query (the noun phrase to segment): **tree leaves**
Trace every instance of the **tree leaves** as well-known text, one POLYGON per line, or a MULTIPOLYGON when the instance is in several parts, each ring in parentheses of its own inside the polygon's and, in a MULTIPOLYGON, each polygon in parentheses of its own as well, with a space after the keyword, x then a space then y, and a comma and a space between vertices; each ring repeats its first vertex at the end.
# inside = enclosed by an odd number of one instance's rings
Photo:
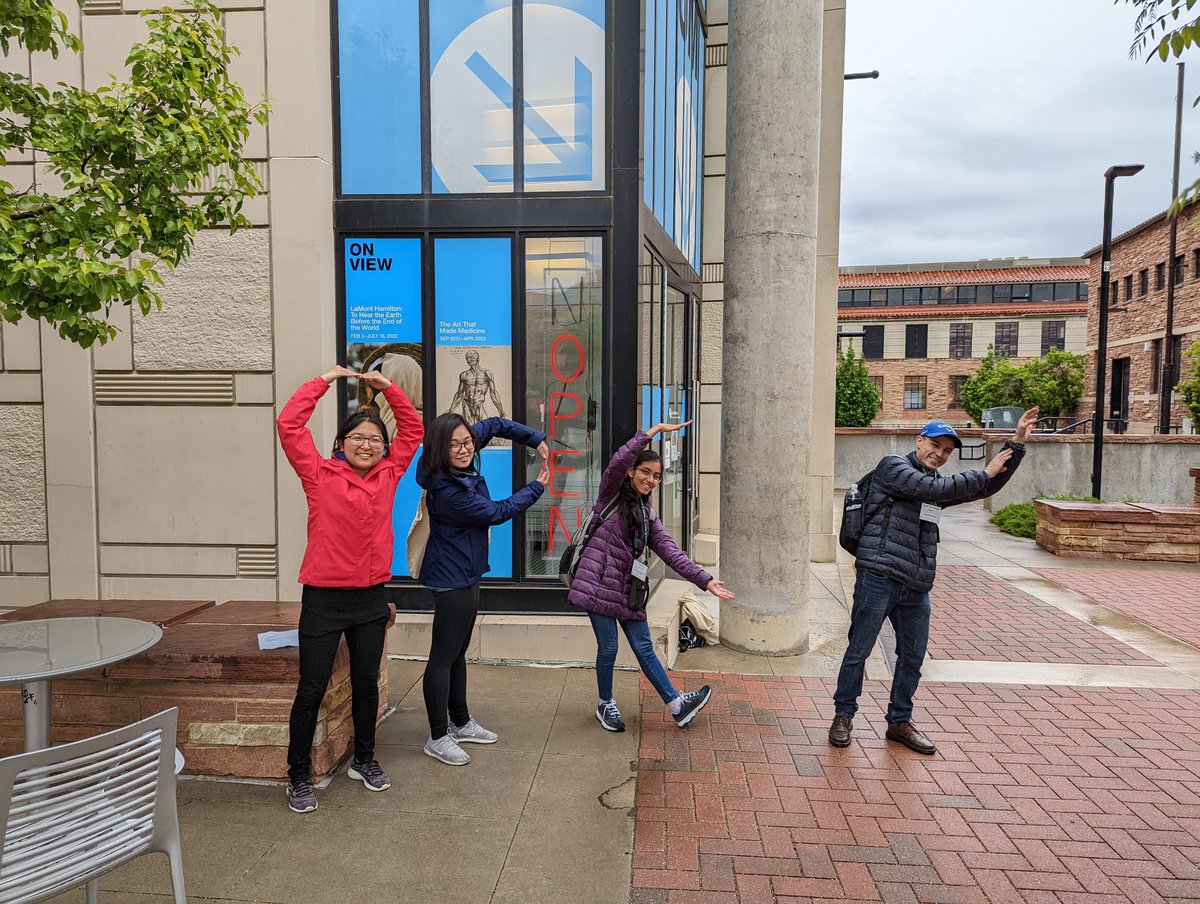
MULTIPOLYGON (((64 85, 47 88, 18 74, 0 73, 0 153, 37 151, 49 174, 62 183, 62 191, 17 190, 0 182, 0 316, 14 323, 24 315, 55 325, 63 337, 86 347, 112 338, 117 331, 105 320, 113 305, 136 306, 144 315, 161 307, 159 264, 173 269, 188 257, 198 231, 223 223, 232 230, 250 223, 240 212, 244 201, 262 187, 254 165, 241 156, 253 122, 266 123, 268 104, 250 105, 228 71, 235 49, 226 45, 218 11, 210 0, 195 0, 192 12, 156 11, 144 13, 150 34, 129 53, 130 79, 90 91, 64 85)), ((32 50, 51 50, 58 44, 78 53, 81 44, 66 31, 66 18, 47 0, 0 0, 0 42, 15 40, 32 50)))
POLYGON ((865 427, 871 424, 880 408, 880 397, 878 389, 872 380, 862 358, 856 357, 853 347, 849 343, 847 348, 839 357, 836 373, 835 427, 865 427))
POLYGON ((1008 358, 996 358, 993 347, 989 345, 987 354, 976 371, 962 387, 961 394, 964 409, 975 423, 983 423, 983 409, 1005 406, 1028 408, 1038 406, 1043 417, 1057 417, 1075 408, 1082 394, 1085 369, 1085 357, 1061 350, 1052 349, 1042 358, 1030 359, 1017 368, 1008 358))

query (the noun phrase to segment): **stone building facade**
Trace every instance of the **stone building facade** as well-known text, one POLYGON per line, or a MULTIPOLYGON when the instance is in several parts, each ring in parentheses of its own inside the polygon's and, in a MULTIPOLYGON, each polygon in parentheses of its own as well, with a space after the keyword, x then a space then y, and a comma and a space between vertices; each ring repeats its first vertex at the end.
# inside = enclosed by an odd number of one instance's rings
POLYGON ((875 426, 916 426, 936 419, 967 427, 970 419, 962 407, 958 389, 977 370, 990 345, 1018 365, 1058 347, 1081 355, 1084 351, 1087 303, 1087 262, 1082 259, 1005 259, 968 262, 841 268, 839 277, 838 332, 867 335, 842 338, 838 344, 852 342, 880 389, 882 402, 875 426))
MULTIPOLYGON (((1168 382, 1172 388, 1180 377, 1180 352, 1200 339, 1200 227, 1196 223, 1200 208, 1193 204, 1178 217, 1177 230, 1172 349, 1167 350, 1165 340, 1167 284, 1172 274, 1168 269, 1170 220, 1164 212, 1115 237, 1111 254, 1110 310, 1107 333, 1106 417, 1110 418, 1110 428, 1136 433, 1158 432, 1165 355, 1169 354, 1173 372, 1168 382)), ((1095 406, 1095 360, 1099 335, 1099 305, 1100 249, 1090 249, 1089 300, 1087 334, 1088 370, 1081 410, 1092 411, 1095 406)), ((1182 430, 1188 414, 1178 392, 1172 391, 1170 422, 1172 432, 1182 430)))

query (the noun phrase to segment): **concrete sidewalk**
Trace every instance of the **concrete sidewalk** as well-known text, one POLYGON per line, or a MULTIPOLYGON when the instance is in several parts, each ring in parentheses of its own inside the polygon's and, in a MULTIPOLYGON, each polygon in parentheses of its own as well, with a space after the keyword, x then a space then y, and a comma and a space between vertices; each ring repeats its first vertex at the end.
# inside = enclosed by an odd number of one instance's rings
MULTIPOLYGON (((630 672, 618 672, 616 694, 630 727, 624 735, 604 733, 594 720, 595 684, 592 670, 470 665, 472 712, 502 736, 495 748, 473 748, 467 768, 447 768, 420 753, 427 730, 419 685, 424 664, 394 660, 389 677, 394 712, 380 726, 379 759, 392 778, 392 790, 374 795, 340 773, 319 794, 320 810, 300 816, 286 810, 282 788, 191 779, 179 785, 186 875, 190 900, 295 904, 312 901, 541 902, 580 904, 812 904, 816 902, 1012 902, 1016 904, 1099 904, 1200 901, 1200 575, 1194 567, 1071 561, 994 531, 976 505, 945 514, 928 661, 917 700, 916 720, 940 747, 938 755, 926 758, 882 739, 892 652, 885 637, 871 663, 851 746, 839 751, 826 744, 833 682, 844 646, 854 571, 850 560, 813 567, 810 653, 787 659, 746 656, 715 646, 681 653, 672 678, 685 690, 712 683, 714 700, 686 732, 671 723, 650 687, 630 672)), ((166 858, 143 857, 102 881, 103 899, 132 902, 168 900, 166 858)), ((58 900, 82 902, 82 890, 58 900)))

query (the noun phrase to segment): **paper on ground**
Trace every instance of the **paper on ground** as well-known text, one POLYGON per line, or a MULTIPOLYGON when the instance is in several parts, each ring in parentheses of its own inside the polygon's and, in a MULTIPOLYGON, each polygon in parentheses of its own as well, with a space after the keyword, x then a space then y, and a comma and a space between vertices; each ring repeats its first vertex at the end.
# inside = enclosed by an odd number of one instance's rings
POLYGON ((276 649, 290 647, 298 647, 298 628, 286 631, 266 631, 258 634, 259 650, 276 649))

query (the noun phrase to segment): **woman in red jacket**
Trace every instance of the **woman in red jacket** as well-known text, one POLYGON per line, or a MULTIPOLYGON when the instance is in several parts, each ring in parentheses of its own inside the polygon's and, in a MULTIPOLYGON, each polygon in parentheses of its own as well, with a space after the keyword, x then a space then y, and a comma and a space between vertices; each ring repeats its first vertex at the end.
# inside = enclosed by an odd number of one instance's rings
POLYGON ((299 633, 299 681, 290 719, 288 805, 296 813, 318 808, 311 781, 311 750, 321 702, 328 686, 339 641, 345 634, 350 660, 355 758, 347 773, 373 791, 385 791, 391 783, 373 756, 378 705, 378 671, 392 609, 386 601, 384 583, 390 578, 393 555, 392 511, 396 489, 423 438, 423 423, 409 400, 392 382, 378 372, 358 374, 338 365, 301 386, 282 410, 276 422, 282 448, 301 481, 308 502, 308 542, 298 578, 303 586, 299 633), (347 418, 336 435, 332 458, 325 459, 317 450, 307 424, 317 404, 334 380, 357 377, 383 393, 396 417, 397 434, 390 444, 387 429, 376 412, 359 410, 347 418))

